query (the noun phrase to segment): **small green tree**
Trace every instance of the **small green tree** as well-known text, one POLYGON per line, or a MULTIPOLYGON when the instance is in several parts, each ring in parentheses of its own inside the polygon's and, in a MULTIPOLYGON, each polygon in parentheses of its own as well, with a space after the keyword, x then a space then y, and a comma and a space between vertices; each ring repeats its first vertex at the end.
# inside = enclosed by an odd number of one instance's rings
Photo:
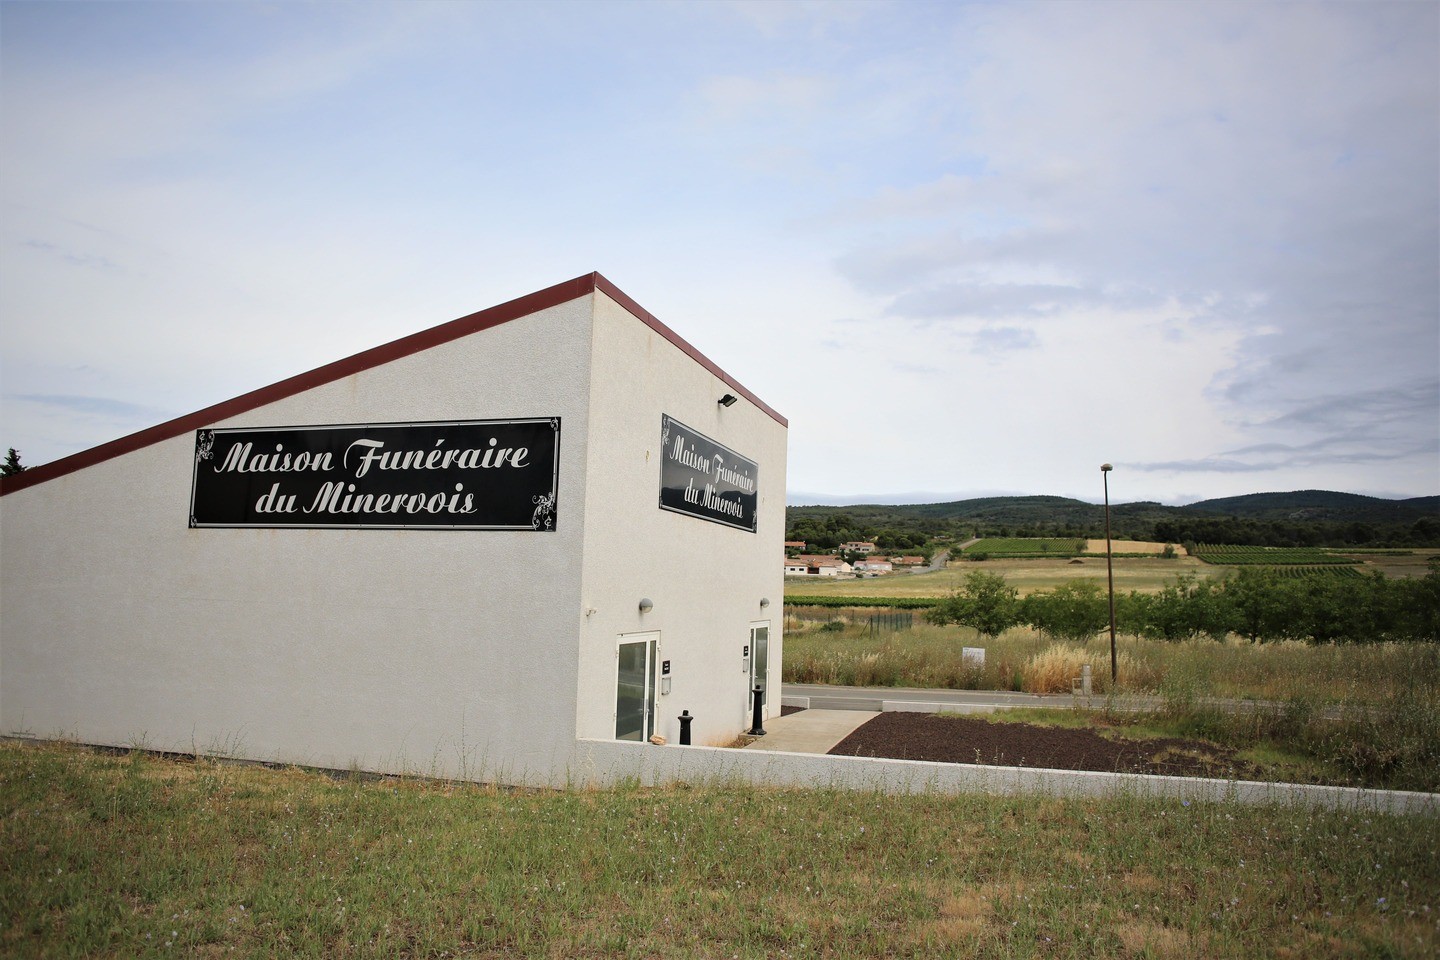
POLYGON ((1225 638, 1233 613, 1225 606, 1222 594, 1213 581, 1199 578, 1194 572, 1180 575, 1154 595, 1132 593, 1124 606, 1128 628, 1148 638, 1174 641, 1190 639, 1203 635, 1219 640, 1225 638))
POLYGON ((1284 581, 1273 569, 1247 565, 1223 582, 1222 598, 1231 615, 1230 630, 1250 640, 1263 642, 1305 636, 1303 628, 1307 616, 1298 581, 1284 581))
POLYGON ((966 574, 960 587, 928 612, 926 616, 930 622, 941 625, 952 623, 975 628, 983 637, 994 638, 1019 621, 1018 590, 1009 586, 1002 575, 973 571, 966 574))
POLYGON ((1109 624, 1108 598, 1095 581, 1076 580, 1062 585, 1051 591, 1034 593, 1026 597, 1021 605, 1021 619, 1046 634, 1056 638, 1084 643, 1109 624))
POLYGON ((20 461, 20 456, 18 452, 14 447, 9 448, 3 464, 0 464, 0 476, 12 476, 24 472, 27 468, 20 461))
POLYGON ((1440 644, 1440 560, 1431 557, 1427 576, 1420 578, 1409 578, 1396 581, 1390 595, 1396 621, 1398 636, 1402 639, 1440 644))

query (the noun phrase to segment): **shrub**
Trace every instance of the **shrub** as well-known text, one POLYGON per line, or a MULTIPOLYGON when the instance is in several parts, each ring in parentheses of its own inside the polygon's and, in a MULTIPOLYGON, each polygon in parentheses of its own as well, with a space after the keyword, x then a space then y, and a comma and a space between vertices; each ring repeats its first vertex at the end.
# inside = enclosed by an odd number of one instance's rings
POLYGON ((1032 593, 1021 601, 1019 613, 1021 620, 1052 637, 1079 642, 1084 642, 1109 624, 1108 600, 1098 583, 1091 581, 1071 581, 1051 591, 1032 593))
POLYGON ((956 624, 972 627, 984 638, 994 638, 1019 621, 1018 590, 1009 586, 1002 575, 973 571, 965 575, 961 587, 925 614, 928 621, 937 625, 956 624))

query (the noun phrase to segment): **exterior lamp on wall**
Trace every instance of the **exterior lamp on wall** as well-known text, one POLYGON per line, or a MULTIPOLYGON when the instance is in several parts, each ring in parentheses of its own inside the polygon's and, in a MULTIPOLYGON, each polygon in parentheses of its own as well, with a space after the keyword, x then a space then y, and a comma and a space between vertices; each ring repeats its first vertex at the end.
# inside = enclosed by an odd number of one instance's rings
POLYGON ((728 393, 718 400, 718 404, 723 407, 728 407, 734 404, 739 399, 736 395, 728 393))
POLYGON ((759 606, 760 605, 761 609, 766 608, 771 604, 768 598, 761 598, 759 606))
POLYGON ((639 610, 642 614, 648 612, 653 609, 653 603, 651 599, 647 598, 642 598, 639 602, 639 610))

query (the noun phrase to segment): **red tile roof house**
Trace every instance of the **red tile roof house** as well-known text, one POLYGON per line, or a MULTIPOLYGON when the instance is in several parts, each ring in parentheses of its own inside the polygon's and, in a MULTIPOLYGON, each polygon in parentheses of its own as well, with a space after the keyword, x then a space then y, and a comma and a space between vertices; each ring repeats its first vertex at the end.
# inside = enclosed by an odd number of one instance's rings
POLYGON ((763 710, 778 717, 783 574, 772 565, 785 525, 786 420, 601 275, 589 274, 352 356, 123 438, 0 480, 0 579, 4 600, 0 653, 0 733, 174 751, 223 752, 238 758, 336 768, 552 785, 617 776, 623 766, 651 762, 651 735, 677 743, 682 710, 693 716, 693 743, 729 741, 749 724, 753 683, 775 690, 763 710))
POLYGON ((805 564, 807 568, 806 573, 811 576, 835 576, 853 571, 851 565, 839 557, 831 555, 802 555, 793 559, 794 561, 805 564))
POLYGON ((889 559, 881 557, 867 557, 857 561, 854 566, 856 570, 863 570, 871 572, 891 572, 893 568, 891 561, 889 559))
POLYGON ((854 552, 868 554, 875 551, 876 545, 872 542, 847 542, 840 545, 839 549, 843 552, 854 552))

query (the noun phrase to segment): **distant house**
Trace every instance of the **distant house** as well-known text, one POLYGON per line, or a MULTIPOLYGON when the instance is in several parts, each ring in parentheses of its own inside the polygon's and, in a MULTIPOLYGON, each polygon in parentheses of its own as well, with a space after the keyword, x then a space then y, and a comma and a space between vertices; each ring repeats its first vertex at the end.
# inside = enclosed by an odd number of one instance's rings
POLYGON ((922 566, 926 565, 926 559, 922 556, 897 556, 889 558, 895 567, 907 567, 922 566))
POLYGON ((808 571, 808 566, 805 562, 795 558, 791 558, 785 560, 784 571, 785 576, 800 576, 807 575, 808 571))
POLYGON ((856 562, 854 566, 854 570, 862 570, 875 573, 882 572, 892 572, 893 566, 889 559, 881 557, 867 557, 856 562))
POLYGON ((787 554, 792 550, 802 552, 806 549, 807 543, 804 541, 784 541, 784 548, 787 554))
POLYGON ((792 565, 798 569, 803 564, 804 568, 796 575, 819 576, 838 576, 845 573, 850 573, 853 569, 850 564, 837 556, 827 555, 803 555, 785 560, 785 567, 787 575, 791 572, 792 565))
POLYGON ((843 552, 852 552, 864 554, 869 554, 875 551, 876 545, 872 542, 847 542, 842 544, 839 549, 843 552))

